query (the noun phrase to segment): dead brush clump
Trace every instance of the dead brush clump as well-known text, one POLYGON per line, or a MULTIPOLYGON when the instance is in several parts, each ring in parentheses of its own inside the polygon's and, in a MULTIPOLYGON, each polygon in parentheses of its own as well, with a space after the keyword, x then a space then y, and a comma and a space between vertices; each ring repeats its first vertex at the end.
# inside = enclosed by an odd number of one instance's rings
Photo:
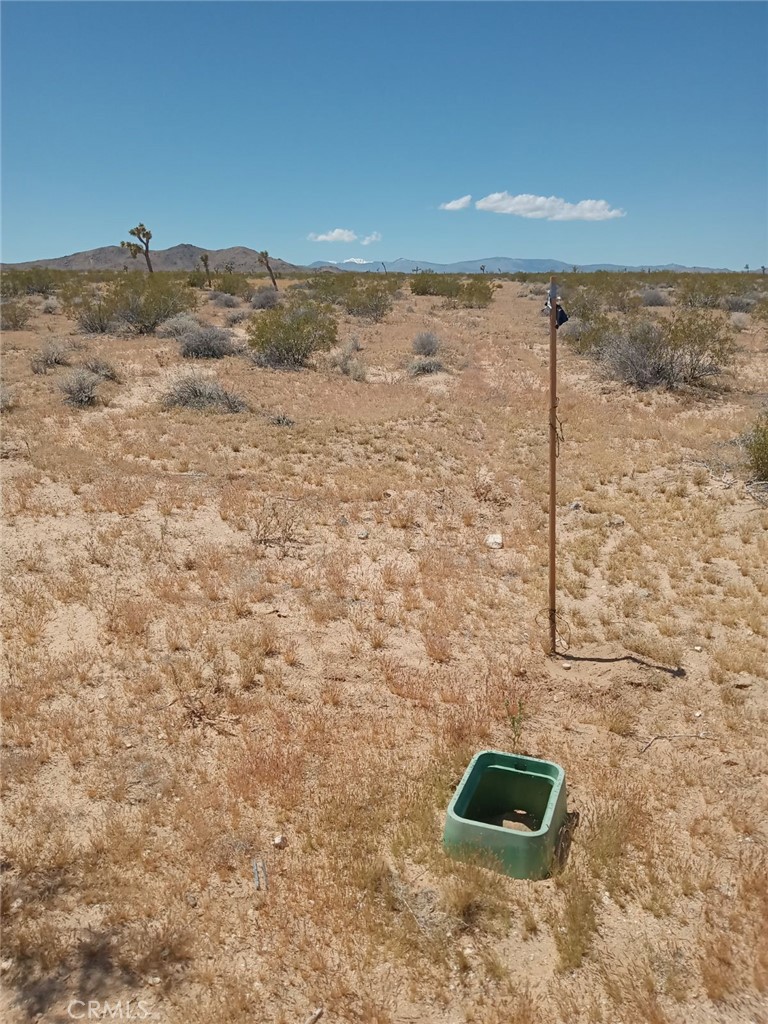
POLYGON ((59 387, 63 394, 65 402, 69 405, 80 408, 94 406, 99 398, 98 389, 103 380, 101 376, 84 368, 76 370, 61 382, 59 387))
POLYGON ((221 384, 213 378, 192 375, 177 379, 162 397, 161 402, 164 409, 185 408, 203 412, 240 413, 249 411, 249 404, 238 395, 223 388, 221 384))
POLYGON ((40 375, 47 374, 49 370, 62 366, 67 366, 71 365, 69 349, 59 342, 50 341, 31 356, 30 362, 32 373, 40 375))
POLYGON ((180 351, 182 358, 191 359, 218 359, 235 354, 237 350, 231 335, 228 330, 211 326, 198 326, 192 329, 188 329, 179 335, 180 351))

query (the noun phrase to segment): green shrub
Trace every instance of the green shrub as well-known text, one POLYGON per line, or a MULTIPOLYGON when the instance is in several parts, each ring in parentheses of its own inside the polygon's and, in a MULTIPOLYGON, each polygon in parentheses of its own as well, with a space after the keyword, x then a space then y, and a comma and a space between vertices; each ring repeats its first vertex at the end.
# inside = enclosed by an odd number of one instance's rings
POLYGON ((461 282, 459 278, 453 275, 437 274, 431 271, 424 271, 411 276, 409 282, 412 294, 417 295, 429 295, 448 298, 457 298, 461 290, 461 282))
POLYGON ((114 303, 115 319, 137 334, 150 334, 162 323, 177 314, 195 308, 197 304, 197 295, 187 284, 180 281, 153 274, 139 280, 131 279, 119 281, 110 292, 110 301, 114 303))
POLYGON ((100 298, 93 299, 84 299, 76 309, 75 316, 76 323, 82 332, 90 334, 106 333, 115 326, 115 307, 113 302, 100 298))
POLYGON ((485 308, 492 302, 496 286, 494 282, 485 280, 481 278, 474 278, 460 285, 456 298, 460 306, 471 308, 485 308))
POLYGON ((190 287, 199 289, 203 288, 207 281, 207 277, 205 271, 201 270, 191 270, 186 277, 186 282, 190 287))
POLYGON ((337 342, 337 325, 331 309, 326 305, 303 301, 299 298, 285 305, 263 311, 252 318, 247 328, 248 342, 254 350, 257 361, 262 365, 277 367, 298 368, 304 366, 313 351, 329 351, 337 342))
POLYGON ((723 298, 723 287, 720 280, 716 275, 688 274, 679 281, 676 290, 676 299, 680 306, 698 309, 714 309, 721 305, 723 298))
POLYGON ((27 325, 31 318, 31 312, 28 306, 24 302, 10 301, 4 301, 0 310, 0 327, 4 330, 23 330, 27 325))
POLYGON ((393 299, 391 290, 378 280, 374 279, 349 291, 344 297, 342 304, 346 311, 351 315, 375 322, 381 321, 393 307, 393 299))
POLYGON ((751 473, 756 480, 763 481, 768 481, 768 411, 760 415, 752 431, 745 440, 745 446, 749 461, 751 473))
POLYGON ((226 272, 215 277, 215 289, 217 292, 245 299, 248 302, 252 299, 255 289, 246 275, 240 273, 226 272))

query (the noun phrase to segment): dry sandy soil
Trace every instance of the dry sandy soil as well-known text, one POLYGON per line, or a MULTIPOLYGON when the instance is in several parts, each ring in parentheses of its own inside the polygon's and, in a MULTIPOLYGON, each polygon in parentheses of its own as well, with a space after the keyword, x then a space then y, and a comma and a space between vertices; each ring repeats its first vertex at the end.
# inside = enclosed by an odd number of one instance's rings
MULTIPOLYGON (((247 399, 253 411, 233 415, 162 409, 167 382, 190 369, 172 339, 77 336, 73 321, 37 311, 28 331, 4 334, 4 375, 17 404, 3 415, 4 539, 4 1019, 60 1022, 121 1016, 171 1024, 302 1023, 321 1007, 323 1024, 633 1022, 768 1022, 768 729, 768 511, 746 489, 734 439, 749 427, 768 388, 767 330, 754 323, 738 334, 738 364, 728 390, 703 396, 633 392, 600 378, 593 364, 561 347, 559 584, 563 658, 546 656, 547 324, 528 286, 507 281, 488 310, 450 310, 432 298, 403 295, 380 325, 341 318, 340 338, 358 337, 369 378, 359 383, 327 368, 290 373, 258 368, 243 355, 195 366, 247 399), (446 805, 472 754, 487 747, 526 753, 561 763, 579 820, 565 867, 547 881, 520 881, 445 857, 440 846, 446 805), (102 404, 82 411, 65 406, 58 386, 68 368, 32 375, 29 356, 51 337, 72 345, 71 363, 99 355, 116 364, 124 381, 104 384, 102 404), (426 329, 440 335, 447 372, 413 380, 405 371, 415 334, 426 329), (500 551, 484 545, 495 531, 505 538, 500 551)), ((221 324, 225 313, 204 303, 203 318, 221 324)))

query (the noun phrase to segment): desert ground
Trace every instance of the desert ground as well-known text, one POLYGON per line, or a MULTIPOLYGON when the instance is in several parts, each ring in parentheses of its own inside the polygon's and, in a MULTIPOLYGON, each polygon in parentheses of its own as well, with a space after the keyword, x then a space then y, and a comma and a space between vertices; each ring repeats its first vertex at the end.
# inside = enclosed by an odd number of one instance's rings
MULTIPOLYGON (((11 397, 3 417, 4 728, 4 1019, 53 1023, 127 1017, 171 1024, 326 1024, 637 1024, 765 1024, 768 1020, 768 507, 750 484, 737 439, 751 428, 768 392, 768 326, 748 315, 736 335, 736 365, 716 388, 638 391, 605 377, 593 361, 560 344, 560 456, 558 462, 558 657, 547 651, 547 500, 548 332, 540 286, 505 279, 488 308, 462 309, 402 287, 388 316, 376 323, 339 313, 339 338, 366 368, 357 381, 326 360, 294 372, 257 366, 246 352, 215 360, 183 360, 173 337, 82 334, 73 319, 36 299, 27 329, 3 332, 3 380, 11 397), (472 755, 485 748, 524 753, 558 763, 566 771, 569 811, 579 813, 566 859, 547 880, 524 881, 444 855, 441 840, 447 804, 472 755), (244 413, 165 408, 161 398, 180 374, 218 379, 249 404, 244 413), (119 371, 91 407, 65 403, 61 380, 90 357, 106 360, 119 371), (438 336, 443 371, 413 377, 407 370, 420 331, 438 336), (35 354, 55 340, 70 363, 32 373, 35 354)), ((197 316, 221 326, 229 313, 201 296, 197 316)), ((231 329, 244 342, 246 319, 231 329)))

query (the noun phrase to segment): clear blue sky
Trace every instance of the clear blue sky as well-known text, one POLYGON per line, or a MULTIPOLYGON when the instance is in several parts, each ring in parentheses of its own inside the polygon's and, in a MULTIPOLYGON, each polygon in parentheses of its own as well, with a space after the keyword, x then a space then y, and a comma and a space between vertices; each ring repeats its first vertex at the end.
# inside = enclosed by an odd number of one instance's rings
POLYGON ((768 122, 768 5, 754 2, 382 2, 11 2, 2 3, 2 257, 9 262, 52 257, 119 242, 139 220, 151 227, 157 249, 187 241, 210 249, 244 244, 297 263, 358 258, 449 261, 499 256, 636 264, 675 262, 736 268, 768 262, 767 228, 768 122), (349 241, 310 240, 333 233, 349 241), (439 209, 459 199, 461 209, 439 209))

